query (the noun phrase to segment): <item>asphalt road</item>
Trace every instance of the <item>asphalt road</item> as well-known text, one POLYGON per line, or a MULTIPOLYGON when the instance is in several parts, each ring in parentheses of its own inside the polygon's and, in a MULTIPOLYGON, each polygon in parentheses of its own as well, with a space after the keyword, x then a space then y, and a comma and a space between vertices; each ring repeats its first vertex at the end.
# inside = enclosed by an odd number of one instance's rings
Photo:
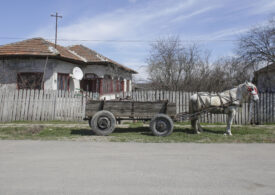
POLYGON ((117 194, 121 195, 126 194, 166 194, 250 194, 275 194, 275 144, 181 144, 153 144, 131 143, 99 143, 68 141, 0 141, 0 194, 29 194, 117 194))

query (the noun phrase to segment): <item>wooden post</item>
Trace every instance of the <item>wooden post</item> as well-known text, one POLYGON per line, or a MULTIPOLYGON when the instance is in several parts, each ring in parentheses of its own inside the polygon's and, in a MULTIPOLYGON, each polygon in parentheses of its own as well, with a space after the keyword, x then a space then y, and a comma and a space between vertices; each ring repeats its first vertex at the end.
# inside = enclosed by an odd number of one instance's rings
POLYGON ((99 78, 99 94, 102 95, 103 93, 103 78, 99 78))

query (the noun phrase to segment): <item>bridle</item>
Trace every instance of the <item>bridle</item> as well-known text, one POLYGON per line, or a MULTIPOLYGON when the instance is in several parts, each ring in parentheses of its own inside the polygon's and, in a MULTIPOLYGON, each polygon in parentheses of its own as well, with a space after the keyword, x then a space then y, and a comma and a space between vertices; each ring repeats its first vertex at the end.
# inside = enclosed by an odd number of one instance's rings
POLYGON ((258 95, 258 91, 256 87, 252 87, 248 86, 247 89, 247 91, 250 93, 248 94, 255 96, 253 95, 258 95))

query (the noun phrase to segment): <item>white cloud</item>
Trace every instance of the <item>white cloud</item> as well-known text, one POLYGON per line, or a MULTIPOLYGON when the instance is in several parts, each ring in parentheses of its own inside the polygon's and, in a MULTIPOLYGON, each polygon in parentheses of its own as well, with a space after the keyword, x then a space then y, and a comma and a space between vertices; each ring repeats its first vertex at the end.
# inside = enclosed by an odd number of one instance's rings
POLYGON ((239 35, 246 32, 252 28, 248 27, 244 27, 242 28, 231 28, 218 31, 217 31, 213 33, 211 33, 204 37, 203 39, 215 40, 219 40, 225 38, 227 38, 233 36, 239 35))
MULTIPOLYGON (((121 8, 110 12, 88 17, 81 17, 75 22, 66 26, 60 25, 58 32, 59 44, 63 45, 82 44, 91 48, 106 48, 107 44, 109 49, 112 49, 111 54, 102 49, 103 50, 102 54, 130 67, 136 69, 132 64, 132 61, 138 61, 134 58, 139 58, 137 65, 143 64, 148 54, 149 42, 137 42, 135 43, 104 41, 99 40, 154 40, 163 33, 161 26, 161 22, 169 23, 170 19, 189 9, 196 4, 196 0, 176 1, 172 1, 158 1, 148 2, 139 7, 138 3, 134 8, 121 8), (67 40, 98 40, 96 41, 62 41, 62 39, 67 40)), ((37 31, 32 37, 40 36, 48 38, 53 31, 53 26, 51 25, 37 31)), ((142 78, 145 78, 145 69, 142 69, 142 78)), ((193 15, 199 14, 198 12, 193 15)))
MULTIPOLYGON (((218 8, 222 8, 226 11, 230 10, 236 15, 245 11, 253 13, 260 13, 274 10, 275 4, 275 0, 264 0, 252 1, 251 4, 243 4, 243 6, 238 6, 237 1, 227 1, 223 4, 219 1, 213 0, 208 3, 202 0, 188 0, 184 1, 170 0, 168 1, 151 1, 144 3, 135 5, 135 7, 126 7, 115 10, 111 12, 104 13, 94 16, 87 17, 81 16, 74 23, 64 26, 60 23, 58 38, 61 39, 88 40, 151 40, 163 34, 166 34, 170 32, 171 27, 177 28, 179 23, 185 20, 192 21, 192 17, 200 15, 218 8), (227 6, 223 7, 221 5, 227 6)), ((222 29, 214 33, 214 38, 211 34, 212 39, 219 38, 242 32, 244 30, 236 28, 238 30, 232 29, 222 29)), ((35 32, 32 36, 52 37, 54 31, 53 24, 35 32)), ((89 42, 88 45, 95 45, 100 44, 99 42, 89 42)), ((125 43, 115 43, 118 47, 125 46, 125 43)), ((138 0, 127 0, 130 2, 134 3, 138 0)), ((75 42, 67 42, 67 44, 72 44, 75 42)), ((215 14, 213 18, 217 17, 215 14)), ((176 31, 175 34, 179 34, 176 31)))
POLYGON ((192 17, 199 15, 214 9, 218 7, 219 6, 211 6, 207 7, 204 7, 200 9, 194 11, 188 14, 181 15, 172 20, 172 22, 181 22, 192 17))
MULTIPOLYGON (((92 16, 89 18, 80 18, 76 23, 65 26, 60 25, 58 32, 59 39, 97 40, 126 39, 145 39, 149 37, 156 26, 157 28, 160 21, 166 20, 166 17, 170 17, 177 13, 182 11, 188 8, 194 4, 194 0, 189 0, 184 2, 178 1, 174 1, 174 3, 169 3, 165 2, 159 3, 149 3, 145 6, 129 9, 119 9, 112 12, 107 13, 103 13, 97 16, 92 16)), ((49 37, 50 32, 52 32, 52 25, 51 25, 37 31, 34 35, 37 36, 42 36, 49 37)))

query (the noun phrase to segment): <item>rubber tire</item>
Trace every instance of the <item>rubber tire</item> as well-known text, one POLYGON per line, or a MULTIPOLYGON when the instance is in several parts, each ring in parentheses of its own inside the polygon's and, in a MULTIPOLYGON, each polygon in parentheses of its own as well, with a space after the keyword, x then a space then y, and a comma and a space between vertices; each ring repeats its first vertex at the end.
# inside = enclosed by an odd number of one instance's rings
POLYGON ((155 136, 166 136, 170 135, 173 131, 173 122, 172 120, 168 115, 164 114, 158 114, 154 116, 151 120, 150 124, 150 128, 152 132, 155 136), (164 132, 160 132, 157 128, 156 126, 158 121, 161 121, 165 123, 167 128, 166 128, 164 132))
POLYGON ((106 136, 110 134, 115 130, 116 120, 114 116, 111 112, 104 110, 97 112, 92 118, 90 121, 91 128, 93 132, 97 135, 104 136, 106 136), (110 123, 108 127, 105 129, 100 128, 98 124, 98 120, 102 117, 103 117, 107 118, 110 123))

